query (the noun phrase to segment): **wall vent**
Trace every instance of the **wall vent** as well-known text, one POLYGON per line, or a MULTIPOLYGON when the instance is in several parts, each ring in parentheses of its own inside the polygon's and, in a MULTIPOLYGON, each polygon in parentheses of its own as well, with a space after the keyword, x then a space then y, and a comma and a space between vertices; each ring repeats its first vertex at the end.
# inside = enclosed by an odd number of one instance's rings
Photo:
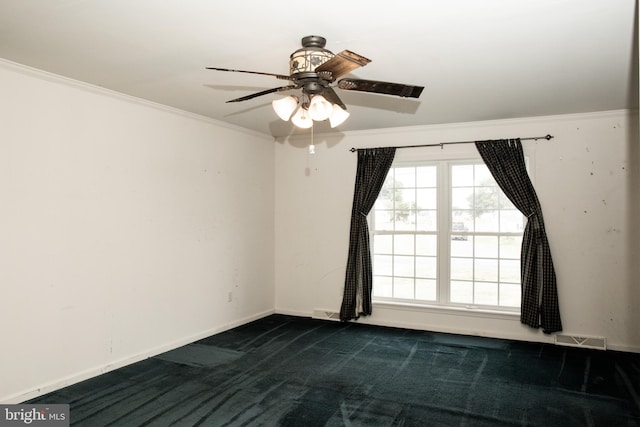
POLYGON ((339 321, 340 319, 339 313, 330 310, 314 309, 312 316, 312 318, 316 319, 327 320, 339 321))
POLYGON ((575 347, 588 348, 602 350, 606 350, 606 339, 603 337, 591 337, 571 335, 561 334, 557 334, 555 337, 555 344, 560 345, 575 347))

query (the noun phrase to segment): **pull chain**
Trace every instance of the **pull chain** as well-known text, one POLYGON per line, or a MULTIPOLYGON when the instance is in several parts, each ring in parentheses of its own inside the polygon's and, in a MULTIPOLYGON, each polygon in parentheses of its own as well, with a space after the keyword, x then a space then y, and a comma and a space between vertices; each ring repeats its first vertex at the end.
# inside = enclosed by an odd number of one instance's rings
POLYGON ((309 146, 309 154, 315 154, 314 135, 314 127, 312 123, 311 130, 311 143, 309 146))

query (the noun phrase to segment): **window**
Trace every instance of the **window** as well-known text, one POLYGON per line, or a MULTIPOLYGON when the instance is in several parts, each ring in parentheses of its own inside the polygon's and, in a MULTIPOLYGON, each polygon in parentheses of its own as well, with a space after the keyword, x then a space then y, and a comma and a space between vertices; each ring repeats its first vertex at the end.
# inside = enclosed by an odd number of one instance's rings
POLYGON ((372 254, 374 279, 373 295, 374 301, 390 301, 484 309, 514 310, 520 308, 520 247, 525 219, 502 192, 481 160, 411 163, 396 162, 390 170, 371 215, 372 254))

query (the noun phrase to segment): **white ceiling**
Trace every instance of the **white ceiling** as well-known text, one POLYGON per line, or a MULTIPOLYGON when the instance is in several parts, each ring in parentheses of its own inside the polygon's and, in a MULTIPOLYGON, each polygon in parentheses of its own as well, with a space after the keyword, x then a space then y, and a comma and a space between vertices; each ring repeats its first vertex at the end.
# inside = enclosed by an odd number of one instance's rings
POLYGON ((288 74, 288 56, 299 47, 302 36, 319 34, 327 39, 327 48, 336 53, 346 48, 373 60, 370 64, 353 72, 350 77, 426 86, 419 100, 383 95, 336 90, 352 114, 341 127, 331 130, 326 121, 318 124, 315 131, 344 131, 637 108, 638 102, 638 66, 635 0, 394 0, 326 0, 319 2, 236 0, 219 1, 199 0, 0 0, 0 57, 26 65, 275 136, 284 136, 300 131, 277 118, 269 103, 283 94, 268 95, 237 104, 224 101, 287 83, 272 77, 204 70, 209 66, 288 74))

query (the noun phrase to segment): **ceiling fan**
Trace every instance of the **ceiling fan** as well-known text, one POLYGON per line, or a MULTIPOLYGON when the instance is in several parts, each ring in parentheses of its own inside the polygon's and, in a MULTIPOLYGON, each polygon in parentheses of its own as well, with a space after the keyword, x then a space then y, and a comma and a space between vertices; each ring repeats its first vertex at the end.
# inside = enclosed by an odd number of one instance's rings
POLYGON ((325 48, 326 38, 319 36, 312 35, 302 38, 302 47, 291 54, 289 63, 290 75, 212 67, 205 67, 211 70, 246 73, 271 76, 289 81, 289 85, 274 88, 233 99, 226 102, 241 102, 272 93, 301 89, 301 97, 291 96, 272 102, 274 109, 280 118, 286 121, 290 118, 295 125, 302 128, 312 127, 313 120, 320 121, 329 119, 332 128, 342 123, 349 115, 346 106, 338 96, 334 88, 391 95, 402 97, 418 98, 425 87, 378 81, 347 78, 337 79, 360 67, 367 65, 371 60, 348 50, 335 54, 325 48))

